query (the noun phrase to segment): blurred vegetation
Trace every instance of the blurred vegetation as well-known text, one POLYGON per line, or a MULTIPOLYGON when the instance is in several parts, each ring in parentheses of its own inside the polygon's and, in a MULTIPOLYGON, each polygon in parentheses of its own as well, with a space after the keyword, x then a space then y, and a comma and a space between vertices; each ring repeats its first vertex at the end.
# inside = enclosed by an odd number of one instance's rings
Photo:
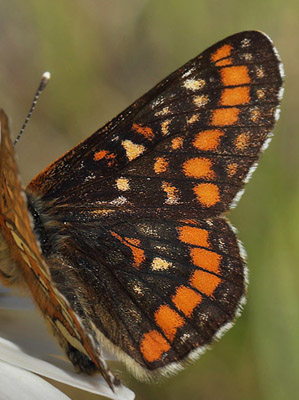
MULTIPOLYGON (((250 277, 248 301, 243 314, 229 333, 198 361, 176 376, 156 385, 142 384, 123 374, 124 381, 135 391, 138 400, 168 399, 233 400, 277 400, 298 398, 299 388, 299 267, 299 176, 298 94, 299 90, 299 4, 293 0, 252 0, 248 2, 211 0, 207 1, 111 0, 9 0, 2 0, 0 4, 0 104, 11 117, 14 136, 22 124, 41 74, 46 70, 51 70, 52 79, 41 99, 29 127, 17 148, 22 176, 25 183, 50 162, 105 123, 165 76, 210 45, 230 34, 247 29, 259 29, 270 35, 279 51, 286 70, 285 93, 280 120, 270 147, 266 152, 238 207, 231 214, 231 219, 237 227, 248 254, 250 277)), ((99 397, 83 393, 72 393, 70 388, 64 387, 65 392, 75 399, 94 399, 99 397)))

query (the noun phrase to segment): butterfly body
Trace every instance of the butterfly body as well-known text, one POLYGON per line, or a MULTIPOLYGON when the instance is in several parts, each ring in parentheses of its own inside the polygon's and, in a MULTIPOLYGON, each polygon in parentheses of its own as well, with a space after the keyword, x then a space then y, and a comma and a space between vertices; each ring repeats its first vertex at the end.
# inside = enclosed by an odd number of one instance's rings
MULTIPOLYGON (((243 253, 234 230, 224 215, 236 202, 270 136, 276 119, 282 84, 281 64, 270 40, 261 32, 249 31, 234 35, 216 44, 172 74, 129 107, 121 114, 45 169, 23 190, 20 185, 5 117, 2 112, 1 167, 1 252, 21 271, 36 301, 74 365, 88 373, 98 368, 112 387, 116 382, 101 357, 101 345, 107 347, 126 363, 136 376, 145 379, 179 370, 183 361, 194 358, 230 326, 245 300, 247 272, 243 253)), ((0 276, 5 283, 9 283, 9 261, 0 266, 0 276)))

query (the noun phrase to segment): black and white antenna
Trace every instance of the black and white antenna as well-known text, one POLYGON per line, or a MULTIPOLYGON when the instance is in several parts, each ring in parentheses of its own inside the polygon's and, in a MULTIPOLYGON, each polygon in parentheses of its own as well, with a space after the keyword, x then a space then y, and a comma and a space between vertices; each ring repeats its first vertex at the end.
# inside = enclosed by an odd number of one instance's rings
POLYGON ((24 131, 26 126, 28 123, 34 110, 37 103, 37 101, 42 91, 43 91, 47 84, 51 76, 49 72, 45 72, 42 76, 40 83, 36 92, 34 96, 32 104, 30 109, 25 120, 21 129, 14 142, 14 146, 15 146, 17 142, 18 142, 24 131))

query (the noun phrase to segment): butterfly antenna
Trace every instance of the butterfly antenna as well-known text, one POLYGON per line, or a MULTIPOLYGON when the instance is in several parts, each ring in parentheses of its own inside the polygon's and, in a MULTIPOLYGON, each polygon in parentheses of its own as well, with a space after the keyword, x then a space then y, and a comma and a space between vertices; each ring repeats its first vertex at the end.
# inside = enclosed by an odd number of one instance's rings
POLYGON ((14 147, 21 137, 25 129, 26 125, 27 125, 36 106, 39 96, 46 86, 51 76, 49 72, 45 72, 42 76, 40 83, 36 92, 33 99, 31 107, 29 111, 21 129, 14 142, 14 147))

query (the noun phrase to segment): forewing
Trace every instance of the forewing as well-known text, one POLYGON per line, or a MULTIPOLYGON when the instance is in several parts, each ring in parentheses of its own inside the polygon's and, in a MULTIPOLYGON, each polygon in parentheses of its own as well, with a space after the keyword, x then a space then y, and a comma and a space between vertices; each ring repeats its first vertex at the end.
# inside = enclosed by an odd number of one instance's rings
POLYGON ((55 206, 67 209, 98 206, 99 212, 103 209, 129 209, 133 212, 150 214, 160 211, 161 215, 194 214, 205 216, 217 215, 228 208, 244 183, 265 145, 276 119, 282 81, 280 62, 271 42, 267 36, 260 32, 250 31, 233 35, 213 46, 172 74, 138 100, 120 115, 45 170, 30 183, 28 190, 39 195, 46 200, 55 201, 55 206))

